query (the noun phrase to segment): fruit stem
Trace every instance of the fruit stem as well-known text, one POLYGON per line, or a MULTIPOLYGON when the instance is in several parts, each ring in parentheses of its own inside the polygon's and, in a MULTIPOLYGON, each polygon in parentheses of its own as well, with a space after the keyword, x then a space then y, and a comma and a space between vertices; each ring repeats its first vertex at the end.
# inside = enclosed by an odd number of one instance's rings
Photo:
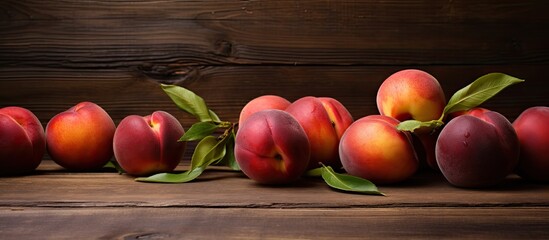
POLYGON ((223 134, 218 137, 218 139, 222 139, 228 137, 238 124, 239 123, 233 123, 226 121, 220 123, 219 127, 226 127, 226 128, 223 134))
POLYGON ((224 128, 228 128, 233 127, 234 124, 228 121, 222 121, 217 123, 218 127, 224 128))

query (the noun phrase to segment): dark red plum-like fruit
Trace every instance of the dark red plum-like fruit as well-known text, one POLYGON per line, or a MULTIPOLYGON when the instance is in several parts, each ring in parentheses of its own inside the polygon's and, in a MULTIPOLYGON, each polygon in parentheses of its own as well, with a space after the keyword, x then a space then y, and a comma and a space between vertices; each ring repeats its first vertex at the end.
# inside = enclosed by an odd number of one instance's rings
POLYGON ((483 109, 475 109, 453 119, 443 128, 437 140, 436 149, 436 157, 437 163, 444 177, 453 185, 458 187, 475 188, 488 187, 493 186, 503 181, 514 169, 518 162, 519 152, 519 144, 517 136, 510 122, 502 115, 496 112, 483 109))

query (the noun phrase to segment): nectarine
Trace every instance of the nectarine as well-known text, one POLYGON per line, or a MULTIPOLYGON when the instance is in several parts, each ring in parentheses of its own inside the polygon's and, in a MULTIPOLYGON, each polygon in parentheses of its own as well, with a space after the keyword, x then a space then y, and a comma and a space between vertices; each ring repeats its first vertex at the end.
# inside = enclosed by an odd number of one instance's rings
POLYGON ((379 115, 370 115, 357 120, 346 131, 341 139, 339 147, 339 153, 343 167, 349 174, 367 179, 377 184, 388 184, 397 183, 405 180, 412 176, 416 171, 419 165, 417 155, 414 149, 410 133, 397 130, 396 127, 400 121, 390 117, 379 115))
MULTIPOLYGON (((436 120, 440 118, 446 104, 445 95, 437 79, 430 74, 424 71, 416 69, 405 69, 395 73, 385 79, 378 90, 376 98, 376 104, 381 115, 389 116, 401 121, 410 120, 412 119, 422 121, 436 120)), ((438 132, 433 132, 428 131, 424 132, 415 132, 422 145, 416 145, 416 148, 423 147, 423 149, 416 149, 420 152, 424 153, 420 160, 426 162, 426 164, 432 168, 437 169, 435 157, 435 150, 434 148, 438 132)))
POLYGON ((54 161, 66 169, 79 171, 92 170, 100 168, 106 164, 113 156, 112 142, 114 133, 116 127, 112 119, 106 111, 97 104, 90 102, 81 102, 67 110, 58 114, 51 118, 46 127, 46 135, 47 149, 49 154, 54 161))
POLYGON ((517 134, 520 144, 520 160, 517 168, 517 172, 520 176, 532 181, 545 182, 549 182, 549 107, 543 106, 539 106, 535 107, 531 107, 523 111, 513 123, 513 126, 517 134))
POLYGON ((352 116, 342 103, 333 98, 325 97, 318 97, 306 96, 295 101, 285 110, 289 113, 298 121, 305 131, 309 139, 311 150, 311 158, 309 164, 309 168, 320 167, 319 162, 336 168, 341 167, 338 151, 339 142, 343 134, 353 121, 352 116))
POLYGON ((263 95, 249 101, 242 109, 239 118, 239 125, 241 125, 250 115, 254 113, 262 110, 273 109, 285 110, 291 103, 286 99, 282 97, 275 95, 263 95))
POLYGON ((279 110, 270 109, 257 112, 248 117, 241 125, 236 135, 235 144, 235 157, 242 171, 251 179, 263 184, 283 184, 292 182, 298 179, 304 172, 308 165, 310 154, 309 140, 304 130, 294 117, 286 112, 279 110))
POLYGON ((437 79, 425 71, 414 69, 407 69, 396 72, 384 80, 377 92, 376 101, 378 109, 381 115, 389 116, 401 121, 412 119, 423 121, 427 121, 437 119, 441 116, 446 103, 444 93, 437 79))
POLYGON ((180 122, 172 115, 163 111, 155 111, 150 115, 143 117, 135 115, 131 115, 124 118, 119 124, 114 135, 113 145, 115 157, 120 166, 127 174, 137 176, 145 176, 157 173, 173 171, 181 160, 185 151, 186 143, 177 141, 184 134, 184 130, 180 122))
POLYGON ((33 171, 40 163, 46 150, 46 145, 44 129, 36 116, 30 110, 20 107, 13 106, 0 109, 0 175, 14 175, 27 173, 33 171))

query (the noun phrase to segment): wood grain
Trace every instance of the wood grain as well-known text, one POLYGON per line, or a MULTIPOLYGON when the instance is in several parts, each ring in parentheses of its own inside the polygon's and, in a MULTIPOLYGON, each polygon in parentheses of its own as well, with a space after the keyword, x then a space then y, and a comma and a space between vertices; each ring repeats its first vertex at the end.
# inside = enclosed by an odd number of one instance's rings
MULTIPOLYGON (((476 207, 549 207, 549 186, 529 183, 511 175, 506 182, 495 188, 481 190, 456 188, 449 185, 440 174, 426 172, 417 175, 405 184, 392 186, 380 186, 380 190, 388 197, 353 194, 345 194, 332 190, 320 179, 304 179, 298 183, 283 187, 269 187, 256 184, 241 173, 218 169, 209 170, 199 177, 198 181, 185 184, 156 184, 135 182, 131 177, 114 173, 69 173, 50 161, 44 161, 36 174, 24 177, 2 178, 0 182, 1 195, 0 200, 0 207, 43 207, 66 208, 109 207, 154 207, 255 208, 261 209, 270 208, 355 208, 414 207, 420 208, 441 207, 467 208, 476 207)), ((186 169, 183 165, 180 170, 186 169)))
POLYGON ((506 1, 493 4, 488 1, 432 2, 426 5, 423 1, 395 2, 342 1, 337 3, 318 1, 251 1, 227 3, 218 1, 204 2, 154 1, 124 2, 90 1, 83 3, 76 1, 53 1, 45 5, 38 1, 3 1, 0 6, 3 11, 0 44, 0 63, 10 65, 22 65, 77 68, 112 68, 151 64, 209 65, 230 64, 348 65, 353 64, 471 64, 548 63, 548 52, 545 42, 549 35, 546 12, 549 8, 544 1, 529 1, 525 3, 506 1))
MULTIPOLYGON (((204 98, 210 107, 223 119, 229 121, 237 121, 240 110, 249 100, 264 94, 274 94, 282 96, 292 101, 307 95, 333 97, 342 102, 356 119, 368 115, 378 113, 375 101, 377 90, 382 81, 394 72, 404 68, 399 66, 306 66, 297 67, 285 66, 213 66, 203 67, 176 68, 170 77, 150 75, 147 71, 136 70, 74 70, 43 68, 0 68, 0 106, 14 105, 26 107, 38 115, 44 126, 51 117, 81 101, 93 101, 105 108, 117 123, 126 116, 133 114, 146 115, 156 110, 164 110, 176 115, 187 129, 196 120, 177 108, 159 87, 158 82, 176 84, 189 88, 204 98)), ((465 86, 475 79, 489 72, 504 72, 526 80, 526 82, 510 87, 482 105, 505 114, 511 121, 527 107, 549 104, 549 89, 545 75, 545 65, 490 65, 486 66, 415 66, 429 72, 438 78, 446 94, 447 100, 456 91, 465 86)))
POLYGON ((133 67, 150 64, 207 65, 233 64, 256 65, 333 65, 387 65, 432 64, 436 65, 463 64, 547 63, 549 59, 545 40, 549 35, 547 22, 523 23, 509 22, 485 23, 481 22, 463 23, 430 22, 426 23, 374 22, 368 20, 354 19, 352 23, 325 21, 306 21, 297 23, 288 21, 247 21, 166 19, 62 19, 58 20, 7 21, 2 28, 3 35, 0 39, 1 65, 25 65, 74 68, 106 68, 133 67))
POLYGON ((241 208, 225 209, 211 208, 111 208, 64 209, 47 208, 0 208, 0 233, 4 239, 135 239, 322 239, 392 239, 396 238, 411 239, 541 239, 548 238, 549 210, 545 208, 478 208, 466 209, 444 208, 397 208, 319 209, 271 209, 261 210, 241 208))
POLYGON ((326 16, 331 16, 333 20, 358 18, 377 19, 390 22, 437 22, 443 19, 447 22, 479 21, 484 22, 510 22, 529 23, 543 21, 549 18, 544 11, 549 7, 544 0, 521 1, 501 0, 496 3, 489 1, 474 1, 470 0, 451 2, 432 1, 428 2, 420 0, 375 2, 344 0, 335 2, 327 1, 304 0, 300 1, 289 0, 271 1, 233 1, 229 2, 221 0, 201 1, 179 1, 173 0, 151 1, 142 0, 134 1, 107 1, 93 0, 84 2, 78 1, 51 1, 49 5, 37 0, 6 0, 1 3, 2 15, 5 19, 20 20, 38 19, 42 20, 55 19, 92 19, 101 18, 105 19, 116 18, 190 19, 224 19, 268 21, 326 20, 326 16))
POLYGON ((262 94, 277 94, 293 100, 306 95, 335 97, 347 106, 355 118, 376 113, 375 93, 382 80, 402 68, 419 68, 429 71, 439 79, 448 97, 456 90, 485 73, 499 71, 526 79, 527 83, 512 88, 485 105, 513 119, 526 107, 549 104, 549 90, 544 72, 549 61, 547 4, 543 1, 499 1, 496 5, 489 1, 432 2, 416 1, 371 2, 367 1, 248 1, 236 2, 214 1, 51 1, 44 5, 41 1, 1 1, 0 7, 0 106, 16 105, 32 109, 44 124, 54 115, 81 101, 93 101, 104 107, 117 122, 129 114, 145 115, 159 108, 176 114, 187 128, 194 119, 178 111, 155 83, 172 83, 187 87, 204 97, 210 106, 225 120, 235 121, 242 106, 252 98, 262 94))
MULTIPOLYGON (((544 0, 524 1, 505 0, 499 1, 315 1, 311 0, 251 1, 177 1, 173 0, 137 1, 8 0, 0 2, 0 107, 15 105, 32 110, 44 125, 56 114, 82 101, 94 101, 106 109, 116 122, 131 114, 146 115, 158 109, 173 113, 187 129, 196 120, 176 108, 159 87, 159 83, 175 84, 189 88, 199 94, 223 120, 237 122, 240 109, 252 98, 266 94, 280 95, 292 101, 307 95, 333 97, 341 101, 355 118, 377 113, 375 96, 380 83, 391 74, 406 67, 427 70, 440 81, 447 97, 480 76, 490 72, 502 72, 527 80, 505 90, 482 106, 501 112, 512 121, 527 107, 549 104, 549 85, 546 74, 549 64, 549 4, 544 0)), ((184 184, 149 184, 136 182, 130 177, 112 172, 68 172, 50 161, 44 161, 37 171, 29 176, 0 178, 0 235, 2 239, 181 239, 249 239, 420 238, 493 239, 512 238, 549 239, 549 186, 526 182, 513 175, 496 188, 477 190, 453 188, 438 173, 422 172, 404 184, 380 187, 387 197, 345 194, 332 190, 318 179, 305 179, 288 187, 268 187, 257 185, 240 173, 218 168, 210 169, 195 182, 184 184)))
MULTIPOLYGON (((365 238, 492 239, 511 238, 543 239, 548 237, 549 211, 549 186, 527 183, 512 175, 503 184, 491 189, 476 190, 455 188, 447 184, 440 174, 425 172, 417 175, 405 184, 379 187, 387 196, 373 196, 341 193, 330 189, 321 181, 313 179, 305 179, 291 186, 283 187, 269 187, 257 185, 240 173, 228 171, 220 167, 210 169, 195 182, 183 184, 154 184, 134 182, 130 177, 110 172, 69 172, 49 161, 44 161, 34 175, 0 179, 0 233, 3 239, 91 239, 179 239, 183 238, 202 239, 215 239, 222 235, 224 239, 297 239, 331 239, 338 238, 361 239, 365 238)), ((180 171, 187 166, 179 166, 180 171)))

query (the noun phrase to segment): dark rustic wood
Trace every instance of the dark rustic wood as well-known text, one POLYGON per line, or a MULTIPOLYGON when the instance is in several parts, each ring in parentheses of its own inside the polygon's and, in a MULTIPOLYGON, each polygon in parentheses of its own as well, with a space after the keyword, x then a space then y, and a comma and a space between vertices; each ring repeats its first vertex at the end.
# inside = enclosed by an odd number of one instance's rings
POLYGON ((0 208, 0 233, 4 239, 167 239, 358 239, 511 239, 546 239, 549 235, 547 228, 549 224, 549 212, 547 208, 472 208, 466 209, 444 208, 362 208, 336 209, 287 209, 211 208, 87 208, 83 209, 63 208, 0 208))
POLYGON ((544 11, 549 7, 544 0, 536 0, 520 2, 509 0, 501 0, 496 3, 491 1, 454 1, 450 2, 414 0, 406 1, 392 1, 378 2, 343 0, 335 2, 329 1, 304 0, 300 1, 289 0, 271 1, 233 1, 229 2, 221 0, 201 1, 178 1, 174 0, 154 1, 141 0, 137 1, 53 1, 45 5, 41 0, 27 0, 23 1, 5 0, 2 4, 3 14, 6 19, 17 20, 40 19, 44 20, 67 19, 94 19, 98 18, 109 19, 142 19, 198 19, 209 20, 214 19, 231 20, 280 21, 327 20, 325 16, 332 16, 332 20, 356 18, 376 19, 388 22, 437 22, 442 19, 447 23, 472 21, 485 22, 507 22, 530 23, 544 21, 549 18, 544 11))
MULTIPOLYGON (((229 171, 222 168, 209 170, 195 182, 184 184, 156 184, 135 182, 131 177, 114 173, 75 173, 67 172, 51 161, 44 161, 36 174, 22 177, 2 178, 0 182, 1 195, 0 200, 0 207, 166 207, 208 207, 273 208, 321 208, 410 207, 517 207, 549 207, 549 185, 534 184, 526 182, 515 176, 510 176, 507 181, 495 188, 482 190, 456 188, 449 185, 440 174, 429 172, 419 174, 409 181, 398 186, 378 186, 387 196, 366 196, 358 194, 345 194, 332 190, 320 179, 302 179, 299 183, 288 186, 276 187, 269 187, 256 184, 241 173, 229 171)), ((180 165, 181 170, 186 168, 180 165)))
MULTIPOLYGON (((526 107, 549 104, 549 94, 544 71, 547 67, 549 53, 546 42, 549 37, 549 30, 546 12, 549 8, 544 1, 501 1, 496 4, 486 1, 437 2, 409 1, 402 2, 312 1, 248 1, 240 2, 208 1, 204 2, 166 1, 113 2, 107 1, 51 1, 44 5, 41 1, 1 1, 0 13, 0 106, 19 105, 33 110, 44 124, 55 114, 80 101, 94 101, 105 107, 116 121, 130 114, 143 115, 160 108, 175 114, 176 110, 153 82, 174 83, 193 89, 206 98, 211 107, 224 119, 234 121, 241 107, 253 97, 268 93, 278 94, 293 100, 305 95, 328 96, 336 97, 347 106, 355 117, 376 113, 375 92, 381 81, 396 70, 413 67, 429 70, 439 79, 448 95, 483 74, 494 71, 509 73, 529 80, 522 86, 516 87, 487 105, 513 119, 526 107)), ((194 120, 179 113, 179 117, 187 127, 194 120)))
POLYGON ((232 172, 220 167, 209 170, 195 182, 184 184, 152 184, 135 182, 131 177, 111 172, 72 173, 62 169, 52 162, 45 160, 34 175, 0 179, 0 233, 3 239, 66 239, 73 238, 119 239, 150 238, 154 239, 207 238, 284 238, 319 238, 323 239, 344 238, 362 239, 366 237, 381 238, 487 238, 491 239, 512 238, 545 238, 549 236, 547 228, 549 224, 549 186, 527 183, 512 175, 504 183, 494 189, 477 190, 460 189, 448 185, 439 174, 429 172, 421 173, 405 184, 396 186, 379 186, 386 196, 372 196, 341 193, 330 189, 321 181, 314 179, 304 179, 297 184, 285 187, 268 187, 257 185, 239 173, 232 172))
POLYGON ((542 23, 519 24, 515 23, 473 24, 452 24, 440 23, 410 24, 358 22, 351 26, 333 26, 316 21, 306 24, 287 22, 220 21, 174 20, 167 25, 165 20, 116 20, 93 19, 81 20, 31 21, 28 26, 10 21, 2 32, 5 34, 0 43, 0 50, 3 56, 0 61, 4 65, 30 64, 51 67, 82 68, 106 68, 133 67, 150 64, 167 66, 171 64, 188 65, 209 65, 232 64, 258 65, 263 64, 304 65, 336 65, 438 64, 461 64, 548 63, 548 54, 544 41, 549 35, 549 25, 542 23))
MULTIPOLYGON (((25 107, 34 112, 45 126, 51 117, 81 101, 93 101, 105 108, 116 122, 131 114, 145 115, 157 110, 165 110, 175 115, 187 129, 195 120, 176 108, 159 87, 159 83, 175 84, 189 88, 203 97, 211 108, 224 120, 237 121, 240 109, 252 98, 265 94, 277 94, 292 101, 306 95, 334 97, 342 102, 356 118, 377 113, 375 96, 380 83, 392 73, 405 68, 418 68, 428 71, 439 80, 447 96, 485 73, 502 72, 527 80, 502 92, 482 106, 501 112, 512 121, 527 107, 549 104, 549 84, 546 73, 549 68, 549 4, 544 0, 524 1, 505 0, 499 1, 315 1, 311 0, 251 1, 99 1, 74 1, 0 0, 0 107, 15 105, 25 107)), ((292 186, 268 187, 257 185, 240 173, 218 168, 210 169, 195 182, 184 184, 149 184, 136 182, 130 177, 111 172, 69 173, 47 159, 33 175, 0 178, 0 239, 156 239, 207 238, 270 239, 399 238, 454 238, 458 239, 549 238, 549 186, 526 182, 514 175, 495 188, 471 190, 452 187, 438 173, 422 172, 402 185, 380 186, 386 197, 339 193, 316 179, 304 179, 292 186)), ((185 159, 189 160, 192 150, 188 150, 185 159)))
MULTIPOLYGON (((56 114, 67 109, 81 101, 93 101, 105 108, 117 123, 126 116, 131 114, 146 115, 156 110, 165 110, 177 116, 186 129, 196 120, 178 109, 158 86, 158 82, 179 84, 192 90, 203 97, 211 108, 223 119, 229 121, 237 121, 240 110, 250 99, 265 94, 277 94, 292 101, 306 95, 334 97, 343 103, 356 119, 368 115, 378 113, 375 100, 378 87, 384 79, 394 72, 409 67, 397 66, 303 66, 299 67, 285 66, 212 66, 208 67, 191 67, 176 73, 177 79, 154 78, 139 70, 126 70, 122 69, 104 70, 85 69, 75 70, 43 68, 18 68, 0 69, 0 103, 6 105, 15 105, 27 107, 37 115, 44 125, 56 114)), ((475 79, 489 72, 504 72, 526 80, 526 82, 510 87, 483 105, 500 112, 512 120, 527 107, 549 104, 549 89, 545 75, 546 65, 489 65, 485 66, 413 66, 428 71, 438 78, 449 100, 451 94, 475 79)))
POLYGON ((146 64, 216 65, 221 64, 287 64, 292 65, 315 64, 321 65, 378 64, 386 65, 401 64, 471 64, 548 63, 548 53, 545 42, 549 34, 545 13, 549 8, 544 1, 521 3, 512 2, 493 4, 465 1, 458 3, 397 2, 393 3, 355 2, 328 3, 320 1, 280 1, 267 3, 258 1, 235 3, 193 3, 168 1, 160 5, 155 2, 131 4, 101 2, 86 4, 54 2, 45 7, 37 1, 5 1, 0 7, 4 10, 2 30, 3 36, 0 40, 1 63, 11 65, 29 64, 52 67, 94 68, 134 67, 146 64))

